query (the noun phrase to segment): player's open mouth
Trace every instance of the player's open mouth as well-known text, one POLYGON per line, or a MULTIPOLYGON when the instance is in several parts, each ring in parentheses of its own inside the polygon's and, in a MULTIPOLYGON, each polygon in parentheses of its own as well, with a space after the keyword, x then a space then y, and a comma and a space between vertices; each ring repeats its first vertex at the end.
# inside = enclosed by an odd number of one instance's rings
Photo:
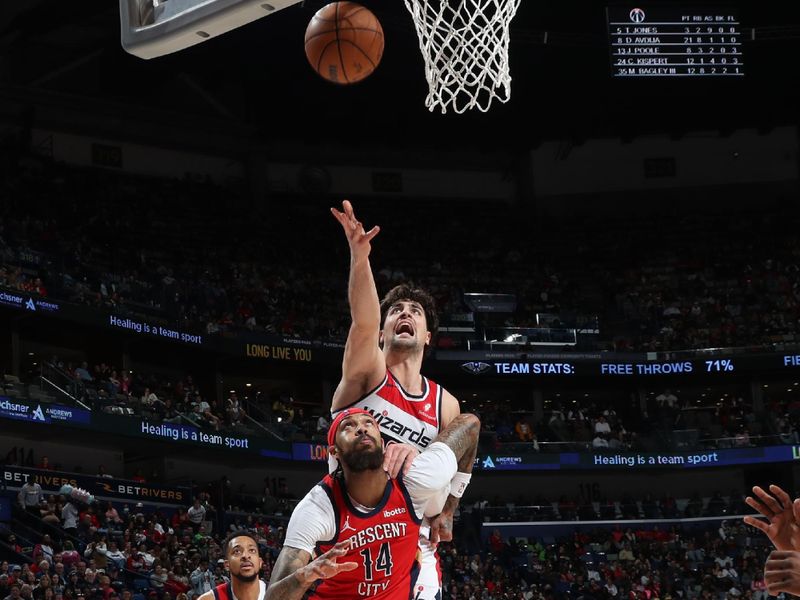
POLYGON ((398 324, 395 331, 397 335, 407 334, 413 336, 414 334, 414 329, 412 323, 405 321, 398 324))

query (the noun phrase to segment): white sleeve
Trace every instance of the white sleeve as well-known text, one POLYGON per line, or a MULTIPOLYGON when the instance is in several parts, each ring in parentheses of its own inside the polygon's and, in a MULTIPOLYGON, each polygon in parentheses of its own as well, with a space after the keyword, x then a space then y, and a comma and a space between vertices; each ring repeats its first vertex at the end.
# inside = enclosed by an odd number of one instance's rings
POLYGON ((411 498, 418 516, 439 514, 449 493, 450 483, 458 468, 457 461, 454 453, 446 444, 439 442, 434 442, 423 452, 416 457, 408 473, 402 477, 411 498))
POLYGON ((293 512, 287 527, 284 545, 307 551, 313 556, 317 542, 331 540, 334 536, 336 531, 335 514, 328 495, 321 486, 315 485, 313 489, 298 503, 293 512))

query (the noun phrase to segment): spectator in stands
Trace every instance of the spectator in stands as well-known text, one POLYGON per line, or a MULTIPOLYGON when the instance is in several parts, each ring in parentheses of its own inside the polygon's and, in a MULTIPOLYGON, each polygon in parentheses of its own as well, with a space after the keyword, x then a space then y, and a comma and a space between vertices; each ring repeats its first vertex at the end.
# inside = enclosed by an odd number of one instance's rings
POLYGON ((245 412, 242 407, 235 391, 232 391, 226 402, 226 411, 228 418, 229 424, 234 426, 239 424, 244 420, 245 412))
POLYGON ((4 600, 20 600, 20 584, 16 583, 12 583, 9 588, 9 592, 7 596, 5 596, 4 600))
POLYGON ((524 417, 516 421, 515 428, 515 432, 519 441, 524 443, 531 442, 534 440, 533 430, 528 422, 524 417))
POLYGON ((64 541, 64 548, 61 554, 62 558, 62 562, 65 570, 69 571, 80 559, 80 553, 75 549, 71 540, 64 541))
POLYGON ((18 495, 18 501, 21 507, 37 519, 40 517, 40 507, 44 499, 43 491, 41 486, 30 477, 22 486, 18 495))
POLYGON ((105 513, 104 513, 107 524, 112 525, 118 525, 124 523, 118 512, 111 502, 108 502, 105 513))
POLYGON ((79 511, 76 505, 71 500, 67 500, 62 504, 61 513, 62 525, 64 529, 70 536, 76 536, 78 523, 79 511))
POLYGON ((214 586, 214 577, 213 572, 208 569, 208 559, 201 557, 197 568, 191 573, 190 578, 192 589, 196 597, 204 593, 212 590, 214 586))
POLYGON ((205 401, 201 395, 197 392, 194 399, 193 406, 193 417, 202 424, 207 424, 219 430, 221 422, 219 418, 215 415, 213 413, 209 404, 205 401))
POLYGON ((158 406, 162 404, 161 400, 158 397, 149 387, 145 387, 142 395, 140 399, 141 405, 152 410, 156 410, 158 406))
POLYGON ((324 413, 321 413, 317 419, 316 424, 316 435, 326 436, 328 430, 330 426, 330 423, 326 417, 324 413))
POLYGON ((187 513, 188 520, 194 532, 197 533, 201 525, 205 521, 206 513, 206 509, 201 502, 200 498, 196 497, 193 504, 188 510, 187 513))
POLYGON ((75 369, 74 374, 75 378, 82 382, 87 383, 95 380, 89 372, 88 368, 88 364, 85 360, 80 366, 75 369))
MULTIPOLYGON (((594 430, 595 434, 601 434, 603 438, 610 436, 611 432, 611 428, 604 415, 600 415, 597 419, 594 426, 594 430)), ((607 448, 607 442, 606 445, 607 448)))

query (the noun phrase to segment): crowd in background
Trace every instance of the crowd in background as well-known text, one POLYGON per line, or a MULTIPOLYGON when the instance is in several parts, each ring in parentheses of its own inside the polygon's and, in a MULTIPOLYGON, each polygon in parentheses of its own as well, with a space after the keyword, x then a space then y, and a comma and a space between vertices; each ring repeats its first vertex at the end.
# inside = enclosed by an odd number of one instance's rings
MULTIPOLYGON (((582 502, 565 496, 552 503, 539 496, 532 501, 521 498, 519 503, 464 497, 456 517, 455 543, 440 543, 445 594, 448 599, 619 598, 651 600, 655 598, 699 598, 719 600, 766 599, 762 568, 766 551, 765 538, 733 517, 747 512, 741 495, 733 492, 727 498, 718 493, 708 498, 675 499, 670 496, 635 498, 627 494, 617 501, 582 502), (710 517, 727 515, 731 518, 682 523, 598 525, 576 529, 567 525, 590 520, 602 520, 710 517), (562 521, 566 529, 544 525, 524 535, 510 523, 527 520, 562 521)), ((268 581, 281 544, 292 504, 264 504, 256 514, 232 505, 221 511, 213 503, 214 495, 202 487, 191 506, 170 509, 141 505, 104 502, 87 505, 70 497, 42 495, 31 482, 20 490, 15 521, 0 534, 0 542, 26 560, 0 561, 0 598, 35 600, 90 599, 119 599, 188 600, 227 580, 220 541, 231 531, 246 529, 255 535, 265 562, 260 576, 268 581)), ((42 457, 40 468, 52 467, 42 457)))
MULTIPOLYGON (((794 343, 800 292, 799 244, 794 233, 800 218, 794 211, 754 215, 686 216, 663 228, 658 217, 609 217, 599 222, 582 218, 551 222, 530 236, 531 216, 513 207, 466 203, 456 212, 451 205, 432 202, 420 207, 438 234, 418 236, 418 210, 392 211, 389 223, 384 205, 365 201, 359 206, 363 218, 384 226, 372 257, 378 286, 383 291, 398 281, 410 279, 432 290, 445 322, 462 319, 469 311, 462 298, 464 292, 514 293, 517 310, 492 321, 499 325, 518 327, 560 326, 600 322, 599 348, 659 350, 794 343), (487 229, 504 233, 488 238, 481 234, 487 229)), ((347 249, 325 207, 316 202, 275 202, 279 210, 228 211, 227 206, 247 205, 241 191, 204 182, 156 179, 55 165, 33 158, 0 184, 0 286, 154 319, 207 335, 248 330, 314 339, 344 339, 350 319, 346 303, 347 249), (315 231, 313 245, 303 235, 310 227, 315 231)), ((446 333, 438 343, 451 348, 463 341, 446 333)))

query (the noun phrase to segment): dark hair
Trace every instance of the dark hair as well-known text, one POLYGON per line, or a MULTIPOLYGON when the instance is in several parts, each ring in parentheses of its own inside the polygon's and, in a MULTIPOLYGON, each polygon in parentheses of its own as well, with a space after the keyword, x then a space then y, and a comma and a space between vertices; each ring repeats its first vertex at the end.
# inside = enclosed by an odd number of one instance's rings
POLYGON ((410 301, 418 303, 422 306, 426 320, 427 328, 431 335, 432 342, 438 331, 439 322, 434 299, 426 290, 415 287, 411 284, 401 284, 393 288, 385 295, 380 304, 381 322, 381 328, 383 327, 389 308, 398 302, 404 300, 410 301))
POLYGON ((229 553, 231 544, 234 539, 240 537, 245 537, 250 538, 257 545, 259 544, 253 534, 246 530, 237 530, 228 535, 223 542, 223 546, 224 554, 227 557, 229 553))

